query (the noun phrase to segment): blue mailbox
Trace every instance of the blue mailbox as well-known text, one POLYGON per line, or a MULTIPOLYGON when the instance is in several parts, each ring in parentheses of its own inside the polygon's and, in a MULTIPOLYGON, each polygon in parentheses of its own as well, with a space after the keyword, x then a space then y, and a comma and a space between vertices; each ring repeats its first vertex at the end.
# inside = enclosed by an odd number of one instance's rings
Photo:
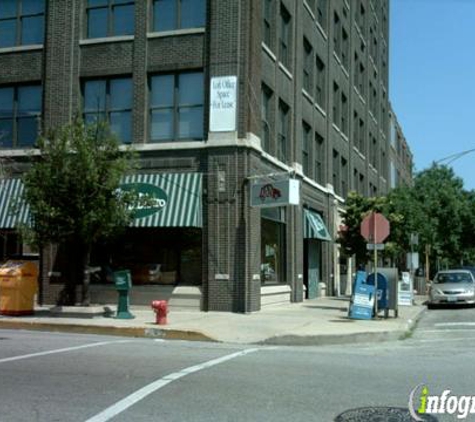
MULTIPOLYGON (((378 306, 378 310, 384 310, 388 309, 389 305, 389 297, 388 280, 386 276, 381 273, 377 273, 377 292, 378 306)), ((370 273, 367 278, 366 283, 374 287, 375 283, 375 273, 370 273)))

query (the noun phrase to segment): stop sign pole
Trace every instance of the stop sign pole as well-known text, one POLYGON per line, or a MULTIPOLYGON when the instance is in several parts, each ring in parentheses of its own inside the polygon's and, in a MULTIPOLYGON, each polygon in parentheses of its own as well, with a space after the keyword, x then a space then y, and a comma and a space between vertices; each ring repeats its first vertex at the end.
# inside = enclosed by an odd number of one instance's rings
POLYGON ((365 217, 361 223, 360 230, 362 236, 367 240, 368 244, 372 244, 374 251, 374 263, 375 285, 375 316, 378 312, 378 289, 377 256, 377 245, 383 242, 388 237, 390 230, 390 226, 388 221, 383 214, 372 212, 365 217))

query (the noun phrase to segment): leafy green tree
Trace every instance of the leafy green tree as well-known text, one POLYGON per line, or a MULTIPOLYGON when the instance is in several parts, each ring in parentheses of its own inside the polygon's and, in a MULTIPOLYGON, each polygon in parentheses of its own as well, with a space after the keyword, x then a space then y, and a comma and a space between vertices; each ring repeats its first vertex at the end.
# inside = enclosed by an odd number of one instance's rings
POLYGON ((339 241, 346 255, 351 256, 355 255, 357 264, 365 264, 369 257, 366 247, 366 242, 360 233, 360 226, 363 219, 368 213, 372 211, 381 212, 385 205, 386 197, 365 197, 351 190, 347 196, 345 215, 343 221, 345 229, 340 235, 339 241))
POLYGON ((132 170, 135 161, 132 152, 121 150, 118 141, 103 124, 86 125, 82 120, 77 119, 71 123, 39 139, 38 143, 39 153, 31 156, 31 167, 24 175, 24 200, 29 206, 32 219, 31 225, 27 231, 31 242, 41 248, 48 244, 57 244, 63 246, 67 254, 68 260, 65 277, 66 284, 60 303, 74 305, 76 301, 76 286, 82 284, 82 305, 88 305, 90 300, 89 289, 89 274, 86 270, 89 263, 92 244, 97 241, 111 236, 127 226, 131 219, 132 210, 137 201, 136 195, 130 192, 118 194, 118 188, 123 175, 132 170))
POLYGON ((455 175, 453 169, 444 165, 433 164, 432 166, 416 175, 413 190, 414 199, 420 208, 420 212, 417 225, 421 245, 430 245, 432 258, 432 267, 442 262, 448 265, 455 265, 460 264, 468 243, 473 245, 473 241, 467 238, 466 230, 473 226, 473 194, 468 194, 463 187, 463 180, 455 175))
POLYGON ((386 197, 372 198, 365 198, 353 192, 348 196, 344 223, 347 229, 342 234, 340 241, 348 255, 356 255, 357 263, 364 263, 369 257, 366 252, 364 239, 360 235, 360 224, 365 215, 370 211, 382 212, 390 222, 391 230, 383 255, 392 258, 401 267, 405 266, 405 253, 411 249, 410 242, 411 232, 419 235, 419 246, 414 249, 424 256, 426 245, 430 246, 432 272, 442 265, 450 266, 470 263, 475 264, 475 243, 472 236, 475 231, 475 192, 464 191, 462 179, 458 178, 450 167, 433 164, 431 167, 417 174, 414 180, 413 186, 401 186, 391 191, 386 197))

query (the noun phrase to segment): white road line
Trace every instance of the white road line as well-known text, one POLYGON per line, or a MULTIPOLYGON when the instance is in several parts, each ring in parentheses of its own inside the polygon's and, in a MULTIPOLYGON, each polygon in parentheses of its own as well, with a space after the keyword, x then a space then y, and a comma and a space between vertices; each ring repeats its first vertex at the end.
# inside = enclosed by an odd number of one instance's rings
POLYGON ((421 343, 427 343, 444 342, 451 343, 449 342, 461 341, 465 341, 467 342, 471 340, 475 340, 475 337, 465 337, 463 338, 455 338, 435 339, 428 339, 414 340, 414 342, 421 343))
POLYGON ((441 328, 439 329, 421 329, 416 332, 419 333, 456 333, 467 332, 474 333, 475 329, 459 329, 441 328))
POLYGON ((248 349, 205 362, 201 364, 189 367, 177 372, 170 374, 151 383, 133 393, 96 415, 86 421, 87 422, 104 422, 108 421, 120 413, 124 411, 149 395, 164 387, 170 383, 188 375, 217 365, 230 360, 258 351, 260 349, 254 348, 248 349))
POLYGON ((447 327, 466 326, 475 326, 475 322, 449 322, 445 323, 435 323, 434 326, 439 327, 447 327))
POLYGON ((72 347, 57 349, 35 353, 28 354, 24 355, 15 356, 7 358, 0 359, 0 363, 8 362, 42 356, 67 352, 82 349, 118 343, 130 342, 133 340, 119 340, 115 341, 100 342, 72 347))

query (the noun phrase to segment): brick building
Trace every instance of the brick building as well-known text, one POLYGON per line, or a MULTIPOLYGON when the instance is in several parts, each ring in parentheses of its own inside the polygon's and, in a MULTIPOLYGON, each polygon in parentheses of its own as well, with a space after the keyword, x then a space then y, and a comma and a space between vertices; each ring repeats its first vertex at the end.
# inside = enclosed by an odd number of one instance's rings
MULTIPOLYGON (((0 112, 1 154, 14 160, 20 173, 27 150, 33 145, 40 120, 44 129, 63 125, 79 112, 87 119, 106 118, 117 135, 140 153, 141 170, 127 180, 155 186, 162 194, 163 209, 136 220, 119 242, 98 246, 94 265, 131 268, 134 284, 132 303, 149 303, 151 299, 168 298, 173 305, 220 311, 251 312, 271 303, 299 301, 325 293, 339 294, 339 253, 335 238, 348 189, 367 195, 384 194, 390 187, 390 158, 388 83, 388 44, 389 0, 39 0, 35 2, 13 0, 0 3, 0 112)), ((55 302, 61 289, 61 252, 53 249, 43 254, 42 288, 46 302, 55 302)), ((117 294, 106 276, 93 284, 93 302, 113 302, 117 294)), ((14 229, 14 218, 1 224, 5 231, 14 229)))

